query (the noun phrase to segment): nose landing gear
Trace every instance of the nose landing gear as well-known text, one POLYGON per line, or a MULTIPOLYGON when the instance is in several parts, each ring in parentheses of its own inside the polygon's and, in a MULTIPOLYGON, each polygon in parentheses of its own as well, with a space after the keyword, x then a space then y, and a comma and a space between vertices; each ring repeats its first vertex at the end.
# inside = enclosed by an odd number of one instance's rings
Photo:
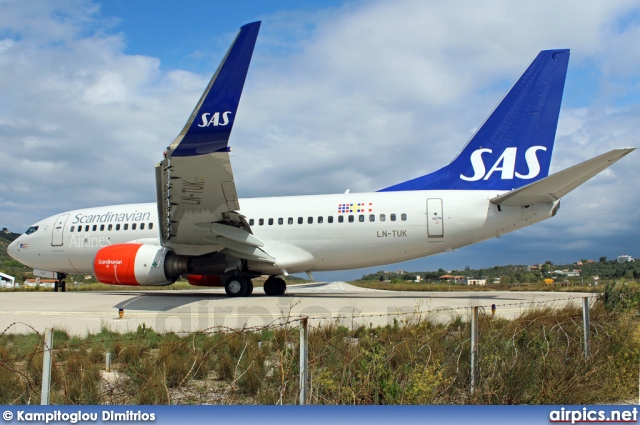
POLYGON ((66 280, 65 282, 66 275, 62 273, 57 273, 57 278, 54 283, 54 287, 53 291, 57 293, 60 288, 60 292, 66 292, 66 280))

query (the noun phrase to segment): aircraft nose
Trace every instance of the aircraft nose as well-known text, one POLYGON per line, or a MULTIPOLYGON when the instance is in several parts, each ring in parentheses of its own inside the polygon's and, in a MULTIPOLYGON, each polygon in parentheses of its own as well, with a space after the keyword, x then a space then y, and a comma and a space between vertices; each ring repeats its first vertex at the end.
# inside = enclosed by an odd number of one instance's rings
POLYGON ((18 251, 19 243, 19 239, 21 238, 19 238, 15 240, 7 247, 7 253, 14 259, 19 260, 17 257, 19 250, 18 251))

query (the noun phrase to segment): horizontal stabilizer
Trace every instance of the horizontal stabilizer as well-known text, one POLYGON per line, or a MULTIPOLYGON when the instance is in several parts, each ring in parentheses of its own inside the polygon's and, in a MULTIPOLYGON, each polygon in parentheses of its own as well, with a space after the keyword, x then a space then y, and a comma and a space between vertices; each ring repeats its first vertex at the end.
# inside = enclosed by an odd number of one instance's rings
POLYGON ((491 199, 491 202, 503 206, 508 206, 519 207, 543 203, 550 203, 559 199, 588 180, 625 156, 636 148, 625 148, 611 151, 559 172, 541 180, 491 199))

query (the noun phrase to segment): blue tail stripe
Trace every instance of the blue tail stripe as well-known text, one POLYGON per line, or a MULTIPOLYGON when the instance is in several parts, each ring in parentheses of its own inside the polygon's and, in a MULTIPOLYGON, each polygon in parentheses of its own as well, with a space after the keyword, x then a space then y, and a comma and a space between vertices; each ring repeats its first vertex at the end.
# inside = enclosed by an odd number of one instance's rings
POLYGON ((212 79, 182 132, 182 139, 174 151, 169 154, 172 156, 189 156, 228 151, 228 141, 234 122, 239 102, 260 27, 261 22, 254 22, 243 26, 212 79))
POLYGON ((569 50, 542 50, 458 156, 448 165, 433 173, 380 190, 382 191, 425 190, 509 190, 531 183, 548 175, 569 58, 569 50))

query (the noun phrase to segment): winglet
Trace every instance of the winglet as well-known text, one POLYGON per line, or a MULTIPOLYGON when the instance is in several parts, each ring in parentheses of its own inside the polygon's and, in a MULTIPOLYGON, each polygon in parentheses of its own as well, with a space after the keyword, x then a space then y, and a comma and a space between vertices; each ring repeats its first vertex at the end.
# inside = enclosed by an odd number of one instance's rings
POLYGON ((239 102, 261 23, 254 22, 242 26, 237 36, 208 85, 182 131, 166 152, 166 157, 177 156, 190 156, 201 155, 216 152, 228 152, 228 141, 234 122, 239 102))
POLYGON ((428 190, 509 190, 526 185, 547 176, 549 169, 569 58, 569 49, 541 51, 461 152, 450 164, 430 174, 380 190, 383 191, 428 190))

